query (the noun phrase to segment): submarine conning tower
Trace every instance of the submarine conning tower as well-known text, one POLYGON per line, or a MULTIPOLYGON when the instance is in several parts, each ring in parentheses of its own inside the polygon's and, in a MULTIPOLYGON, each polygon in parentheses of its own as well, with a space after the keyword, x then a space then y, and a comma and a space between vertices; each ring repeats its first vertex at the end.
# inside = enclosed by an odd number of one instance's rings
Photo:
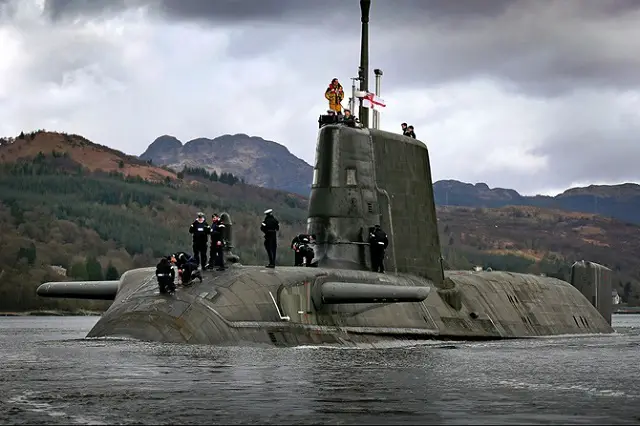
POLYGON ((317 237, 316 257, 320 267, 364 270, 371 269, 368 242, 369 227, 379 224, 389 237, 389 246, 386 252, 385 263, 386 270, 390 272, 415 274, 429 279, 441 287, 443 280, 443 272, 428 150, 425 144, 409 137, 376 129, 351 127, 332 123, 320 128, 318 137, 312 187, 310 196, 307 231, 317 237))

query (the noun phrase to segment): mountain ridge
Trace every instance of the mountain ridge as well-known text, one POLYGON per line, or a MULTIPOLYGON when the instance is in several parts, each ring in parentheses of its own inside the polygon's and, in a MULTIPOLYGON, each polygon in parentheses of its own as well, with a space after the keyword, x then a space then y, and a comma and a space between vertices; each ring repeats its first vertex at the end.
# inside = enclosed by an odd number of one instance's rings
MULTIPOLYGON (((265 260, 259 226, 264 209, 273 207, 282 225, 279 264, 290 264, 291 258, 288 241, 305 227, 309 199, 290 193, 246 184, 225 184, 194 172, 161 175, 167 170, 109 148, 94 144, 79 136, 44 131, 20 136, 21 141, 0 139, 0 272, 7 271, 0 285, 1 310, 35 309, 41 302, 33 294, 38 283, 53 277, 51 270, 54 265, 62 265, 75 279, 90 279, 115 268, 120 272, 133 267, 151 265, 170 250, 189 249, 190 243, 186 228, 196 212, 229 212, 234 222, 235 245, 244 264, 258 264, 265 260)), ((469 269, 475 265, 516 272, 542 273, 567 279, 572 262, 583 259, 602 263, 614 271, 614 288, 633 304, 640 304, 640 273, 636 260, 640 239, 640 227, 590 213, 577 213, 530 206, 487 208, 468 206, 437 206, 441 246, 447 267, 451 269, 469 269)), ((495 192, 485 184, 472 185, 448 180, 448 189, 478 192, 493 202, 513 202, 516 192, 500 188, 495 192)), ((622 187, 623 195, 634 196, 635 185, 622 187)))
POLYGON ((470 184, 454 180, 440 180, 433 184, 436 205, 445 206, 475 207, 484 208, 498 208, 513 205, 549 208, 572 212, 592 213, 605 216, 609 216, 625 222, 640 224, 640 185, 633 183, 626 183, 615 185, 591 185, 584 187, 570 188, 555 196, 536 195, 532 196, 524 196, 514 190, 501 188, 490 188, 485 183, 470 184))
POLYGON ((296 193, 308 197, 313 173, 312 168, 308 163, 292 154, 285 146, 272 141, 242 133, 236 134, 225 134, 212 139, 202 137, 193 139, 184 143, 172 135, 163 135, 155 139, 138 158, 166 167, 178 172, 185 167, 199 167, 215 173, 229 172, 244 179, 249 184, 296 193))
MULTIPOLYGON (((240 133, 222 135, 213 139, 197 138, 184 143, 172 135, 163 135, 155 139, 139 158, 178 171, 185 167, 202 167, 211 172, 229 172, 244 178, 249 184, 297 193, 308 199, 313 173, 313 167, 293 154, 283 145, 255 136, 240 133), (202 155, 207 150, 216 152, 218 158, 214 155, 202 155)), ((511 205, 544 207, 570 211, 601 214, 640 225, 640 185, 629 183, 614 185, 593 185, 569 188, 555 196, 543 195, 523 195, 514 189, 498 187, 490 188, 484 181, 473 184, 453 179, 443 179, 433 183, 436 205, 495 208, 511 205)))
MULTIPOLYGON (((0 139, 0 163, 57 150, 79 158, 80 163, 90 170, 101 170, 154 181, 168 180, 179 181, 176 175, 186 167, 200 168, 210 171, 231 173, 253 186, 293 193, 308 199, 314 169, 303 160, 295 156, 282 144, 242 133, 222 135, 214 139, 198 138, 183 143, 174 136, 165 134, 159 137, 139 156, 129 155, 104 145, 96 144, 81 136, 40 130, 15 137, 0 139), (212 150, 218 157, 218 161, 193 161, 188 157, 209 158, 200 154, 212 150), (167 152, 169 157, 181 157, 180 162, 167 165, 167 152), (82 150, 85 145, 92 149, 82 150)), ((555 196, 541 195, 522 195, 513 189, 497 187, 491 189, 484 181, 473 184, 450 179, 433 182, 435 205, 489 208, 498 208, 511 205, 532 206, 596 214, 613 217, 622 221, 640 224, 640 184, 626 183, 615 185, 592 185, 569 188, 555 196)), ((185 183, 195 183, 192 178, 185 183)))

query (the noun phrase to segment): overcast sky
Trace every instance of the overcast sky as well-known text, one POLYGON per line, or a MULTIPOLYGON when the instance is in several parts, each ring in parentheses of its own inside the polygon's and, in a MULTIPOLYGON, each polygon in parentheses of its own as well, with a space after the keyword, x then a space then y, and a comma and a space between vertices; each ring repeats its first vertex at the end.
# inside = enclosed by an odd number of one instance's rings
MULTIPOLYGON (((0 135, 8 136, 39 128, 82 134, 95 142, 138 155, 158 136, 170 133, 184 142, 195 137, 214 137, 227 133, 246 133, 283 143, 293 154, 313 165, 318 115, 328 108, 322 93, 333 76, 340 79, 348 93, 359 62, 359 2, 355 0, 57 0, 0 0, 0 135)), ((381 120, 383 130, 398 131, 402 120, 414 125, 418 138, 429 146, 434 180, 451 179, 516 189, 524 194, 556 193, 575 185, 640 181, 640 54, 640 0, 372 0, 370 32, 370 68, 383 68, 382 97, 388 103, 381 120)))

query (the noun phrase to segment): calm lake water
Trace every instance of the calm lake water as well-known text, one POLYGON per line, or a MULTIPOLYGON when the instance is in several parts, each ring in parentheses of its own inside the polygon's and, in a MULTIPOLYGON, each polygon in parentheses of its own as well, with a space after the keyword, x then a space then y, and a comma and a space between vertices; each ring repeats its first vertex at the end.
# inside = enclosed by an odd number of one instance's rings
POLYGON ((562 337, 486 343, 438 342, 402 349, 281 348, 238 348, 155 344, 124 340, 88 340, 83 338, 99 318, 95 317, 0 317, 0 424, 372 424, 636 424, 640 422, 640 372, 638 364, 640 341, 640 315, 614 315, 614 326, 619 333, 610 336, 562 337))

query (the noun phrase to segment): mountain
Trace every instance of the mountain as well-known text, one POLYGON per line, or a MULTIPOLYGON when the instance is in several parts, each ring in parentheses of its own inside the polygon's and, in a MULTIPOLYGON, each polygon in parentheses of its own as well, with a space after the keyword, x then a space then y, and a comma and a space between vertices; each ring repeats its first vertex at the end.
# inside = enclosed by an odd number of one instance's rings
MULTIPOLYGON (((292 192, 308 197, 313 173, 312 166, 294 156, 282 145, 256 137, 250 137, 244 134, 220 136, 214 139, 198 138, 184 144, 172 136, 165 135, 156 139, 139 158, 178 171, 186 167, 200 167, 210 171, 231 173, 242 178, 249 184, 292 192)), ((452 180, 442 180, 434 183, 435 204, 442 206, 455 206, 496 208, 513 205, 541 207, 563 210, 597 214, 613 217, 622 221, 640 224, 640 185, 630 184, 607 186, 592 185, 585 188, 572 188, 556 196, 523 196, 513 189, 491 188, 485 183, 470 184, 452 180)))
MULTIPOLYGON (((200 168, 176 174, 106 147, 94 144, 80 136, 46 132, 35 132, 19 137, 0 140, 0 311, 104 309, 105 302, 42 299, 35 296, 35 288, 43 281, 73 279, 115 279, 126 269, 157 264, 158 256, 179 250, 190 251, 191 243, 187 228, 199 209, 207 214, 225 211, 232 216, 235 249, 244 264, 259 264, 266 261, 259 225, 265 208, 273 208, 281 223, 278 262, 291 265, 292 255, 287 244, 295 234, 306 228, 307 199, 299 195, 245 184, 216 181, 200 168)), ((609 266, 614 272, 614 285, 630 304, 640 305, 640 269, 636 260, 640 247, 640 226, 589 213, 577 213, 527 206, 485 208, 438 206, 439 229, 446 267, 468 269, 476 265, 519 272, 543 273, 567 279, 570 265, 578 259, 593 260, 609 266)), ((483 199, 515 196, 510 190, 492 190, 479 185, 483 199)), ((626 197, 630 187, 619 189, 618 197, 626 197)), ((568 195, 583 196, 580 189, 568 195)), ((478 185, 465 186, 468 192, 478 185)))
POLYGON ((200 138, 189 141, 184 144, 173 136, 165 135, 156 139, 139 158, 145 161, 151 161, 154 165, 166 166, 176 171, 180 171, 185 167, 201 167, 210 172, 216 171, 216 173, 229 172, 244 179, 246 183, 268 188, 277 189, 300 194, 306 197, 309 195, 313 171, 312 166, 291 154, 287 148, 275 142, 265 140, 259 137, 251 137, 245 134, 219 136, 213 139, 200 138))
POLYGON ((136 176, 149 181, 162 181, 168 178, 175 179, 177 174, 173 171, 155 167, 137 158, 105 146, 96 144, 79 135, 72 135, 60 133, 41 131, 26 134, 22 133, 14 138, 0 138, 0 163, 11 163, 26 158, 34 158, 39 154, 43 155, 57 153, 67 158, 71 157, 75 161, 82 164, 87 170, 109 172, 116 171, 126 176, 136 176))
POLYGON ((511 189, 495 188, 491 189, 484 183, 478 183, 474 185, 453 180, 442 180, 434 183, 434 194, 437 205, 448 206, 483 207, 488 208, 514 205, 542 207, 577 212, 592 213, 615 218, 622 221, 640 224, 640 185, 629 183, 617 185, 592 185, 582 188, 572 188, 554 197, 538 195, 534 196, 524 196, 511 189))

